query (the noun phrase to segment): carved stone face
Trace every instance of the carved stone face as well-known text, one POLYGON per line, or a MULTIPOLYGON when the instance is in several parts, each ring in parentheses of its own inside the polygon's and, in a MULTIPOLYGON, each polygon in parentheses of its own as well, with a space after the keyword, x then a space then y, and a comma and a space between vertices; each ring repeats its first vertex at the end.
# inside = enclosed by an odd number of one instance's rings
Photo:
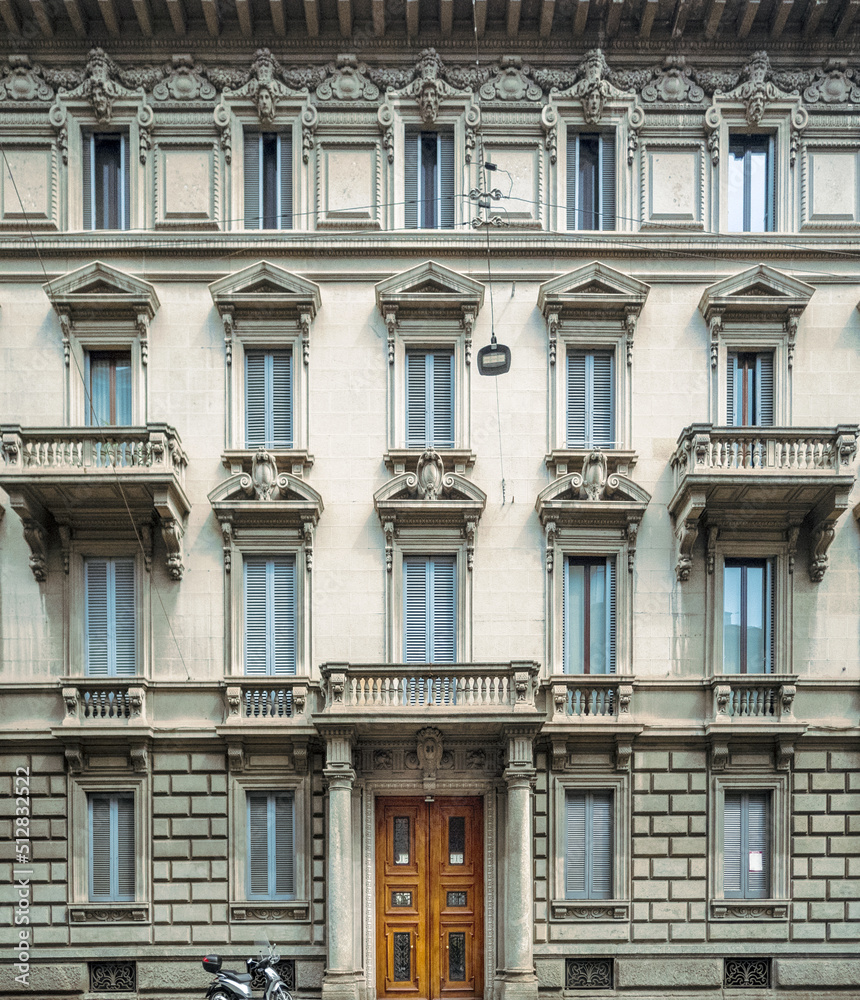
POLYGON ((92 89, 91 96, 91 101, 96 118, 100 122, 106 122, 110 120, 111 116, 111 104, 109 99, 103 88, 99 84, 95 84, 92 89))
POLYGON ((439 95, 436 87, 431 85, 422 87, 419 97, 419 109, 422 120, 428 124, 432 124, 436 121, 439 110, 439 95))
POLYGON ((765 101, 763 93, 755 93, 749 100, 747 107, 747 112, 746 116, 749 124, 756 125, 760 122, 764 114, 765 108, 765 101))
POLYGON ((261 87, 258 92, 256 102, 259 116, 262 121, 272 121, 275 117, 275 104, 273 96, 268 87, 261 87))
POLYGON ((602 115, 603 105, 603 98, 599 88, 594 86, 582 99, 583 113, 585 118, 588 123, 595 123, 599 121, 602 115))

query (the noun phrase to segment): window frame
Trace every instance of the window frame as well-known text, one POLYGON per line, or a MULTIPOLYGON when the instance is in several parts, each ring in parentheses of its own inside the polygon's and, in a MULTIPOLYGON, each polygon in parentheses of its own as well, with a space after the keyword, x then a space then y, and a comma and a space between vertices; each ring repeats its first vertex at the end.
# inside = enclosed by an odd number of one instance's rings
MULTIPOLYGON (((134 839, 134 793, 118 792, 88 792, 87 796, 88 814, 88 841, 89 845, 88 864, 89 898, 90 902, 134 902, 134 894, 128 895, 120 894, 118 884, 120 878, 117 870, 117 890, 115 894, 112 890, 107 897, 95 898, 94 887, 95 874, 94 867, 94 834, 93 823, 94 805, 96 799, 107 799, 110 805, 111 816, 109 821, 111 829, 110 834, 111 845, 109 855, 110 871, 109 880, 113 882, 113 870, 115 863, 118 868, 119 855, 114 856, 113 845, 114 835, 113 802, 131 801, 132 813, 132 835, 134 839)), ((135 854, 137 845, 134 841, 131 846, 133 855, 135 854)))
POLYGON ((568 124, 566 134, 566 171, 565 204, 567 211, 565 230, 569 232, 618 231, 619 162, 617 129, 613 127, 575 126, 568 124), (582 181, 580 150, 582 137, 596 138, 598 144, 596 211, 588 213, 596 216, 597 226, 587 227, 579 224, 581 217, 580 205, 582 181), (611 145, 613 152, 611 163, 613 168, 612 179, 612 206, 614 213, 611 226, 605 225, 607 175, 606 148, 611 145), (576 172, 573 207, 570 203, 571 183, 569 174, 572 164, 576 172), (570 212, 574 213, 577 225, 570 227, 570 212))
POLYGON ((565 847, 564 870, 565 896, 566 900, 600 901, 613 898, 615 877, 613 844, 614 840, 615 815, 614 790, 582 789, 567 789, 565 791, 565 847), (587 884, 592 882, 594 874, 593 839, 593 812, 595 795, 605 795, 609 797, 610 830, 609 837, 610 869, 610 892, 606 895, 597 895, 587 890, 581 895, 570 894, 568 888, 567 843, 569 836, 567 811, 569 799, 573 796, 585 796, 585 828, 584 832, 585 850, 585 876, 587 884))
POLYGON ((616 373, 617 363, 616 351, 612 348, 606 347, 586 348, 566 343, 564 358, 564 447, 569 450, 592 450, 596 448, 605 451, 613 451, 619 448, 617 429, 617 383, 619 379, 616 373), (610 397, 609 401, 610 421, 610 440, 605 442, 596 442, 594 436, 595 432, 594 419, 594 355, 608 355, 610 359, 610 397), (570 394, 569 390, 571 357, 578 354, 585 356, 585 372, 584 377, 586 398, 584 402, 586 439, 580 443, 571 442, 568 435, 570 420, 570 394), (591 427, 587 426, 589 413, 588 402, 589 393, 592 397, 591 416, 591 427), (589 383, 589 368, 591 368, 591 375, 589 383))
MULTIPOLYGON (((773 858, 770 850, 772 838, 772 818, 771 793, 747 790, 739 791, 723 789, 723 853, 724 857, 723 874, 723 894, 725 899, 756 900, 770 897, 771 870, 773 858), (749 799, 751 795, 762 796, 765 800, 765 839, 767 846, 765 853, 768 861, 766 877, 768 891, 762 895, 751 895, 749 885, 750 868, 749 863, 749 833, 750 829, 749 816, 749 799), (726 888, 725 860, 725 824, 726 800, 729 795, 737 796, 741 799, 740 852, 741 868, 740 872, 743 888, 737 893, 726 888), (742 821, 745 813, 747 821, 745 825, 742 821), (742 850, 746 841, 746 851, 742 850)), ((764 875, 764 864, 762 868, 764 875)))
POLYGON ((249 451, 261 448, 272 451, 292 451, 295 442, 294 427, 294 406, 295 358, 291 348, 248 348, 243 351, 244 361, 244 377, 242 381, 244 394, 244 448, 249 451), (248 381, 249 379, 248 366, 250 358, 261 354, 264 360, 263 409, 266 420, 271 411, 273 420, 271 439, 267 436, 265 426, 262 442, 249 443, 248 381), (274 367, 275 355, 288 355, 289 369, 289 398, 288 402, 290 434, 288 443, 278 442, 274 426, 275 378, 274 367), (271 382, 268 374, 271 367, 271 382))
MULTIPOLYGON (((565 675, 573 677, 604 676, 615 676, 617 671, 618 615, 618 563, 615 555, 601 556, 594 556, 590 554, 566 553, 563 558, 563 602, 562 629, 563 633, 562 662, 565 675), (607 603, 605 628, 607 641, 605 671, 592 671, 590 652, 585 647, 585 638, 591 634, 591 609, 583 607, 583 622, 588 617, 588 625, 584 627, 583 668, 582 672, 569 670, 570 654, 568 619, 569 609, 567 599, 570 562, 589 568, 602 564, 608 569, 611 561, 614 573, 608 574, 605 583, 605 594, 611 594, 611 580, 614 575, 616 611, 615 609, 614 635, 611 634, 612 628, 610 608, 611 600, 607 603), (614 642, 615 648, 614 663, 611 651, 614 642)), ((586 582, 583 596, 590 591, 590 583, 586 582)))
MULTIPOLYGON (((298 675, 299 657, 299 557, 297 553, 260 554, 243 551, 241 561, 242 591, 242 676, 247 679, 257 678, 261 680, 278 677, 290 677, 298 675), (268 564, 279 559, 293 562, 294 580, 293 598, 294 618, 292 625, 292 636, 295 653, 294 671, 281 674, 269 671, 269 666, 274 657, 267 638, 266 645, 266 674, 252 674, 247 671, 247 608, 246 604, 247 590, 247 568, 249 561, 258 564, 263 563, 266 567, 266 574, 268 579, 268 564)), ((266 624, 267 634, 271 626, 267 615, 266 624)))
MULTIPOLYGON (((84 644, 84 669, 87 677, 94 679, 104 676, 105 680, 139 677, 138 658, 140 644, 138 634, 140 614, 139 584, 135 556, 99 556, 87 555, 83 557, 84 579, 84 614, 83 618, 84 644), (113 625, 108 617, 107 627, 109 641, 111 628, 113 627, 113 648, 108 640, 108 665, 113 658, 114 672, 103 675, 90 673, 90 645, 89 620, 90 598, 88 583, 88 564, 96 561, 104 561, 108 566, 115 565, 119 561, 132 563, 135 613, 134 618, 134 630, 135 671, 131 674, 117 674, 116 609, 116 600, 114 595, 114 616, 113 625)), ((115 596, 116 568, 113 573, 115 596)), ((112 574, 108 570, 107 582, 112 574)), ((106 600, 111 601, 109 592, 106 600)))
POLYGON ((710 422, 719 427, 736 427, 739 431, 752 429, 763 425, 752 425, 751 429, 728 423, 728 374, 729 356, 733 354, 756 354, 773 353, 773 423, 770 427, 785 427, 791 425, 792 403, 792 368, 789 363, 789 336, 785 324, 766 321, 757 323, 733 321, 726 316, 716 329, 712 329, 712 350, 715 355, 711 368, 710 393, 710 422))
POLYGON ((455 195, 456 177, 456 162, 454 158, 457 140, 456 131, 453 124, 436 124, 431 128, 422 123, 418 125, 411 122, 405 122, 403 128, 403 143, 404 227, 410 230, 414 229, 419 231, 438 230, 453 231, 456 226, 456 214, 457 200, 455 195), (424 189, 426 172, 422 167, 422 140, 432 135, 436 136, 435 164, 433 168, 435 186, 437 194, 433 199, 433 225, 424 225, 426 213, 424 210, 428 201, 424 189), (443 225, 442 213, 443 189, 443 134, 451 137, 451 169, 450 186, 452 203, 451 208, 451 225, 443 225), (409 196, 407 175, 408 165, 408 145, 414 139, 416 143, 416 186, 415 227, 410 225, 408 217, 409 206, 405 203, 409 196))
MULTIPOLYGON (((268 901, 275 902, 295 900, 297 884, 296 815, 296 790, 277 790, 245 789, 245 795, 247 824, 246 828, 245 859, 246 896, 249 901, 268 901), (290 796, 292 803, 292 852, 293 882, 294 888, 292 893, 278 893, 276 889, 263 895, 253 893, 251 886, 251 869, 249 853, 251 842, 251 798, 266 795, 267 814, 271 797, 290 796)), ((272 853, 270 819, 267 815, 267 855, 268 881, 271 886, 272 872, 272 853)))
POLYGON ((777 174, 776 137, 772 131, 758 132, 736 129, 730 129, 728 137, 726 177, 727 181, 727 192, 731 195, 728 186, 730 182, 731 162, 734 155, 733 147, 744 145, 743 168, 743 217, 741 229, 730 229, 726 214, 726 232, 741 233, 775 232, 777 219, 776 204, 776 186, 775 182, 777 174), (751 164, 749 158, 752 153, 764 151, 766 155, 765 200, 765 228, 761 230, 751 228, 750 206, 751 196, 751 164), (765 148, 755 150, 756 145, 765 148))
MULTIPOLYGON (((405 448, 422 450, 430 448, 448 451, 456 445, 457 405, 456 363, 453 349, 431 349, 412 347, 407 347, 405 352, 404 393, 405 412, 404 421, 406 437, 405 448), (427 427, 430 420, 427 409, 427 402, 429 397, 433 411, 432 423, 435 424, 435 382, 437 367, 436 359, 441 357, 450 358, 450 407, 451 415, 450 424, 451 436, 442 443, 428 440, 427 427), (409 436, 411 418, 409 382, 409 373, 410 369, 409 358, 420 357, 424 358, 425 394, 423 415, 424 419, 425 431, 421 441, 417 443, 409 436), (427 361, 428 357, 433 357, 433 382, 427 380, 427 361)), ((435 426, 429 437, 435 440, 435 426)))
POLYGON ((128 125, 109 128, 91 127, 83 128, 81 132, 82 162, 81 207, 84 214, 87 199, 84 194, 89 179, 90 226, 86 226, 86 217, 82 216, 82 228, 84 232, 115 232, 130 231, 132 227, 131 165, 132 161, 131 148, 132 142, 131 131, 128 125), (123 183, 119 184, 117 214, 121 224, 117 228, 97 227, 97 189, 95 171, 95 145, 97 136, 120 136, 120 176, 123 183))
POLYGON ((273 129, 256 128, 252 125, 242 124, 242 133, 243 198, 242 229, 248 232, 276 232, 294 229, 296 185, 295 144, 292 127, 273 129), (245 174, 246 152, 251 137, 255 137, 259 146, 258 181, 258 200, 260 207, 259 220, 260 226, 248 226, 245 190, 246 182, 245 174), (263 153, 265 137, 275 137, 275 217, 278 224, 274 227, 265 226, 264 188, 265 166, 263 153), (291 174, 289 182, 290 200, 289 225, 283 225, 283 205, 284 185, 282 176, 283 158, 282 147, 283 137, 287 134, 290 140, 290 158, 291 174))
MULTIPOLYGON (((723 597, 725 603, 725 575, 727 568, 741 568, 741 601, 747 585, 743 582, 746 575, 744 571, 754 567, 764 569, 762 594, 764 599, 764 612, 765 630, 764 643, 765 653, 764 662, 772 669, 761 671, 749 671, 745 649, 748 640, 749 626, 745 624, 748 608, 741 607, 740 643, 738 676, 767 676, 774 673, 774 633, 776 629, 775 584, 775 568, 772 559, 754 559, 723 556, 723 597)), ((726 608, 723 604, 723 674, 735 673, 726 670, 725 653, 725 625, 726 608)))
POLYGON ((134 426, 131 419, 125 423, 121 423, 115 418, 118 410, 116 364, 120 357, 128 358, 129 376, 129 416, 134 412, 133 399, 134 378, 132 378, 133 362, 131 350, 101 350, 92 348, 85 351, 85 371, 84 375, 86 383, 85 396, 85 426, 119 428, 134 426), (103 355, 111 361, 110 374, 110 398, 109 407, 114 418, 106 423, 96 423, 93 402, 94 391, 93 384, 93 354, 103 355))
MULTIPOLYGON (((458 652, 457 644, 458 624, 457 620, 458 604, 458 596, 457 561, 456 556, 438 553, 426 554, 411 553, 401 556, 401 567, 403 575, 403 621, 404 625, 402 641, 402 662, 407 663, 445 665, 458 662, 457 656, 458 652), (453 657, 452 661, 444 660, 437 660, 432 656, 422 660, 407 660, 408 637, 407 633, 408 619, 408 589, 406 585, 406 566, 413 561, 424 560, 425 572, 425 597, 428 590, 427 569, 432 563, 434 567, 434 581, 436 560, 449 564, 453 564, 452 581, 452 605, 454 617, 452 633, 453 647, 453 657)), ((425 617, 429 619, 429 610, 425 603, 425 617)), ((425 630, 425 643, 428 638, 425 630)))
POLYGON ((630 448, 632 441, 632 383, 631 372, 626 362, 626 333, 619 324, 607 323, 608 329, 600 329, 601 324, 594 322, 579 329, 563 325, 558 331, 556 364, 550 368, 552 414, 550 452, 590 452, 594 446, 610 453, 630 448), (568 356, 576 352, 593 353, 610 353, 612 357, 612 447, 601 445, 569 445, 567 434, 568 412, 568 356))

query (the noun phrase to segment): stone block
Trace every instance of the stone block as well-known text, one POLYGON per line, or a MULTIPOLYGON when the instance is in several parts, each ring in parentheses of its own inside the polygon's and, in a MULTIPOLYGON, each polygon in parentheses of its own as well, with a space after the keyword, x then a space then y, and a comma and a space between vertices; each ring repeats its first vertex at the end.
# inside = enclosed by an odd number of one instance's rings
POLYGON ((841 959, 828 957, 814 958, 791 958, 779 956, 774 961, 774 980, 777 985, 784 988, 810 988, 819 989, 828 987, 841 988, 860 987, 860 959, 841 959))
POLYGON ((843 858, 839 857, 811 857, 811 872, 814 877, 828 876, 835 877, 842 877, 845 872, 845 862, 843 858))
POLYGON ((665 900, 668 899, 668 882, 654 879, 650 879, 645 881, 634 880, 633 885, 633 899, 665 900))
POLYGON ((851 942, 853 948, 860 937, 860 924, 853 922, 832 922, 828 924, 828 937, 830 941, 836 941, 851 942))
POLYGON ((845 788, 845 775, 841 772, 819 772, 811 774, 811 789, 813 792, 818 791, 843 791, 845 788))
POLYGON ((822 813, 827 811, 827 796, 823 794, 796 794, 793 798, 793 809, 798 812, 803 813, 813 813, 817 812, 822 813))
POLYGON ((228 898, 228 888, 226 882, 196 882, 191 885, 191 900, 195 902, 226 902, 228 898))
POLYGON ((193 924, 198 923, 208 923, 210 919, 210 909, 209 904, 199 903, 181 903, 173 906, 173 917, 174 921, 185 923, 186 922, 193 924))
POLYGON ((616 964, 617 972, 617 988, 622 989, 652 989, 717 988, 722 985, 722 961, 718 958, 686 958, 682 961, 669 961, 662 959, 625 958, 619 957, 616 964))
POLYGON ((707 804, 707 797, 703 794, 676 794, 671 796, 671 808, 673 813, 702 813, 706 812, 707 804))
POLYGON ((633 816, 633 836, 642 835, 646 836, 651 832, 650 828, 651 822, 648 816, 633 816))
POLYGON ((679 856, 705 856, 707 844, 706 838, 702 837, 671 837, 671 854, 679 856))
POLYGON ((634 766, 637 771, 641 770, 662 771, 668 770, 669 766, 669 753, 664 751, 637 751, 634 755, 634 766))
POLYGON ((670 761, 672 770, 683 771, 706 770, 706 756, 704 752, 700 751, 673 751, 670 755, 670 761))
POLYGON ((168 795, 170 792, 170 775, 158 773, 152 776, 152 790, 154 796, 163 795, 168 795))
POLYGON ((190 812, 190 800, 188 796, 177 796, 157 796, 153 798, 153 814, 155 817, 162 816, 187 816, 190 812))
POLYGON ((652 825, 652 830, 654 834, 687 834, 687 829, 688 821, 686 816, 666 815, 654 816, 651 821, 652 825))
POLYGON ((860 880, 856 879, 843 879, 838 879, 830 880, 828 884, 828 895, 830 899, 860 899, 860 880))
POLYGON ((171 790, 174 795, 178 794, 187 793, 193 795, 208 796, 208 777, 204 774, 197 773, 193 774, 184 774, 171 776, 171 790))
POLYGON ((174 879, 185 879, 193 881, 208 880, 210 875, 210 868, 208 862, 201 860, 195 861, 178 861, 173 863, 172 870, 174 879))
POLYGON ((187 902, 191 899, 190 887, 189 883, 178 881, 163 883, 155 883, 153 886, 153 899, 157 902, 187 902))
POLYGON ((211 773, 209 776, 210 791, 213 795, 216 794, 226 795, 227 791, 227 775, 223 773, 211 773))
POLYGON ((828 838, 829 853, 832 855, 850 854, 855 855, 860 854, 860 837, 856 836, 833 836, 828 838))
POLYGON ((651 904, 651 916, 652 920, 661 921, 678 921, 686 919, 687 913, 686 903, 682 902, 656 902, 651 904))
POLYGON ((652 780, 652 788, 654 792, 686 792, 688 788, 688 783, 687 774, 680 772, 670 772, 668 773, 658 773, 653 775, 652 780))
POLYGON ((668 924, 660 924, 653 922, 633 924, 632 928, 634 941, 664 941, 668 939, 668 924))
POLYGON ((792 883, 792 891, 795 898, 802 899, 821 899, 825 897, 826 886, 826 882, 821 880, 795 879, 792 883))
POLYGON ((218 837, 223 838, 227 838, 227 818, 226 817, 215 817, 210 820, 210 828, 211 836, 214 838, 218 837))
POLYGON ((219 773, 223 775, 225 768, 225 755, 222 753, 191 753, 191 770, 195 772, 219 773))
POLYGON ((706 925, 703 923, 679 922, 681 923, 670 924, 670 939, 673 941, 687 941, 704 942, 706 934, 706 925))
POLYGON ((216 857, 223 858, 227 856, 227 840, 211 838, 197 839, 192 841, 192 858, 207 858, 216 857))
POLYGON ((650 875, 650 859, 646 857, 647 858, 633 858, 633 878, 648 878, 650 875))
POLYGON ((209 824, 207 819, 185 819, 175 818, 172 825, 173 835, 176 837, 205 838, 209 836, 209 824))
POLYGON ((826 849, 826 838, 822 837, 798 837, 793 837, 793 853, 796 855, 811 855, 818 856, 824 854, 826 849))
POLYGON ((705 834, 707 831, 707 817, 704 815, 695 815, 689 817, 689 830, 690 834, 697 835, 705 834))
POLYGON ((826 770, 827 764, 827 752, 819 751, 799 750, 796 752, 794 762, 796 770, 809 771, 826 770))
POLYGON ((658 813, 663 814, 669 811, 669 798, 667 795, 647 794, 635 794, 633 808, 635 813, 658 813))
POLYGON ((645 855, 649 856, 660 855, 660 856, 668 854, 668 838, 664 837, 653 837, 645 838, 639 837, 633 839, 633 854, 641 856, 645 855))
MULTIPOLYGON (((562 989, 565 981, 565 968, 564 959, 541 957, 535 956, 535 967, 540 989, 562 989)), ((297 964, 296 972, 298 980, 299 969, 297 964)))
POLYGON ((670 892, 672 900, 704 900, 706 897, 706 881, 702 879, 683 879, 681 880, 675 880, 670 883, 670 892))
POLYGON ((832 751, 830 754, 830 769, 837 770, 851 771, 856 773, 860 771, 860 752, 854 751, 832 751))
POLYGON ((152 846, 153 859, 164 858, 187 858, 190 853, 190 842, 187 840, 169 840, 165 841, 153 841, 152 846))
POLYGON ((656 857, 652 859, 652 877, 677 878, 685 878, 687 875, 687 862, 686 858, 663 857, 656 857))
POLYGON ((810 817, 803 814, 794 814, 791 818, 791 833, 797 835, 806 835, 809 831, 809 823, 810 817))
POLYGON ((856 813, 860 812, 860 794, 848 793, 843 794, 830 794, 829 799, 829 803, 831 812, 847 813, 856 813))
POLYGON ((836 901, 828 902, 814 901, 809 904, 809 916, 811 920, 842 920, 844 917, 844 903, 836 901))
POLYGON ((788 921, 769 922, 761 921, 756 922, 753 930, 747 921, 727 921, 713 920, 709 926, 709 939, 714 942, 720 941, 748 943, 753 936, 757 946, 762 942, 787 941, 790 927, 788 921))
POLYGON ((792 940, 801 941, 823 941, 826 936, 826 924, 808 923, 793 924, 791 930, 791 936, 792 940))
POLYGON ((155 755, 155 765, 154 770, 161 772, 187 772, 189 769, 189 759, 188 754, 178 753, 162 753, 155 755))

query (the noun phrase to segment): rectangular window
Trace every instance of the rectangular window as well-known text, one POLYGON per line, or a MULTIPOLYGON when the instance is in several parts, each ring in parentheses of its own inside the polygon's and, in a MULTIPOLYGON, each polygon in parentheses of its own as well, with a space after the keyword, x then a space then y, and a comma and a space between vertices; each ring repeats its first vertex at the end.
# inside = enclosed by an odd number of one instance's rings
POLYGON ((613 674, 616 669, 616 570, 614 557, 605 558, 577 557, 568 556, 565 560, 564 602, 564 673, 581 674, 613 674))
POLYGON ((613 794, 609 791, 579 791, 567 790, 565 800, 565 894, 567 899, 607 899, 613 896, 613 794))
POLYGON ((90 856, 89 875, 89 897, 91 901, 134 901, 135 895, 134 796, 129 793, 89 794, 88 799, 90 856))
POLYGON ((454 446, 454 357, 452 351, 410 351, 406 355, 406 447, 423 447, 450 448, 454 446))
POLYGON ((128 351, 89 351, 86 356, 88 404, 86 410, 86 426, 131 426, 132 420, 131 355, 128 351))
POLYGON ((263 792, 247 794, 248 824, 248 871, 247 882, 249 899, 295 899, 295 865, 294 794, 290 792, 263 792))
POLYGON ((614 356, 612 351, 596 351, 570 350, 567 355, 567 447, 597 447, 614 448, 614 356))
POLYGON ((405 612, 404 661, 411 663, 456 663, 456 620, 455 587, 456 559, 451 556, 408 556, 403 559, 405 612))
POLYGON ((729 145, 728 180, 728 232, 764 232, 774 230, 774 156, 773 137, 765 135, 731 135, 729 145))
POLYGON ((246 448, 293 448, 292 407, 292 352, 288 350, 270 351, 248 351, 245 356, 245 372, 246 448))
POLYGON ((567 150, 567 230, 616 230, 615 185, 615 133, 573 133, 569 132, 567 150))
POLYGON ((129 147, 127 133, 91 133, 83 136, 83 224, 85 230, 126 230, 130 228, 129 161, 129 147))
POLYGON ((134 676, 136 672, 136 623, 135 564, 133 559, 109 558, 87 558, 85 562, 85 663, 87 676, 99 677, 116 676, 134 676))
POLYGON ((290 133, 275 133, 246 131, 244 138, 244 191, 245 229, 283 230, 292 228, 292 138, 290 133))
POLYGON ((737 353, 729 352, 727 356, 727 422, 729 426, 772 426, 774 422, 774 356, 772 352, 753 353, 749 352, 737 353))
POLYGON ((408 125, 405 132, 405 228, 454 229, 454 137, 451 131, 421 131, 408 125))
POLYGON ((768 898, 770 893, 770 793, 749 791, 736 793, 726 791, 724 802, 723 885, 725 898, 768 898))
POLYGON ((249 676, 273 676, 294 675, 296 671, 297 624, 296 619, 296 563, 293 555, 274 558, 249 558, 244 561, 245 673, 249 676))
POLYGON ((753 560, 725 559, 724 575, 723 672, 733 674, 761 674, 773 672, 774 597, 773 564, 771 560, 753 560))

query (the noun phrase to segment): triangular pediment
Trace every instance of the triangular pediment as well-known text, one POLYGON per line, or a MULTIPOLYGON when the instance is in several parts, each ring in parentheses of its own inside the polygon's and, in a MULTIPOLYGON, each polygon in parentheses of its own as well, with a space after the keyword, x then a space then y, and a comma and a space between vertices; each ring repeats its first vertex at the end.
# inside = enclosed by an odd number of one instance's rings
POLYGON ((99 261, 95 261, 44 284, 43 288, 53 304, 74 318, 76 314, 96 313, 108 310, 113 314, 127 310, 132 314, 144 313, 151 319, 159 307, 159 301, 153 284, 99 261))
POLYGON ((320 306, 321 299, 319 286, 313 282, 267 261, 261 261, 246 268, 212 282, 209 286, 213 301, 222 314, 227 311, 235 313, 267 311, 276 315, 285 312, 305 312, 313 319, 320 306))
POLYGON ((815 290, 812 286, 790 275, 764 264, 728 277, 707 287, 704 291, 699 303, 699 310, 709 323, 712 316, 717 315, 729 320, 734 316, 740 320, 752 314, 776 320, 784 320, 789 314, 797 316, 804 310, 815 290))
POLYGON ((586 527, 610 530, 623 529, 631 542, 629 528, 640 523, 652 495, 627 477, 619 474, 607 475, 605 462, 601 473, 598 462, 596 473, 588 458, 584 464, 582 473, 570 473, 555 480, 541 491, 535 505, 541 523, 545 526, 551 523, 561 527, 586 527))
POLYGON ((457 313, 467 309, 476 315, 483 303, 484 287, 482 283, 433 261, 429 261, 394 275, 378 283, 375 287, 377 304, 383 315, 394 308, 399 318, 413 311, 450 309, 457 313))
POLYGON ((587 311, 597 307, 615 312, 639 312, 646 301, 650 289, 649 285, 630 275, 595 261, 589 264, 543 283, 540 287, 538 295, 538 305, 545 317, 550 313, 574 315, 579 311, 587 311))

